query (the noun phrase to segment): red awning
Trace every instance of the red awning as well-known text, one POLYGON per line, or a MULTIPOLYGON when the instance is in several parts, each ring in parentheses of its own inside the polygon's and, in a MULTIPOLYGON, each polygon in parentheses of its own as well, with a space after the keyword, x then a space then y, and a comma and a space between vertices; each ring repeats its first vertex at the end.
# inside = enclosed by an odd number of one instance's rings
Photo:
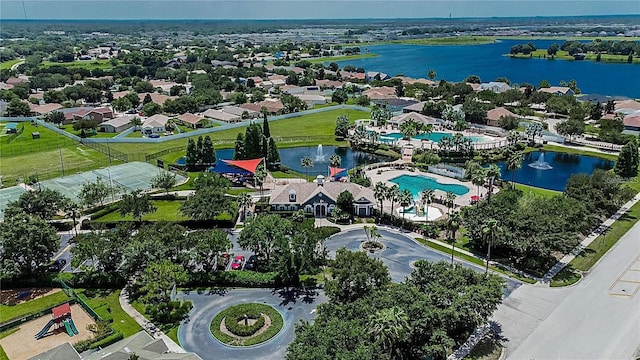
POLYGON ((472 197, 471 195, 471 200, 476 201, 480 200, 479 199, 479 197, 475 195, 473 195, 472 197))
POLYGON ((346 170, 345 168, 330 167, 330 177, 333 177, 338 174, 346 170))
POLYGON ((65 303, 52 309, 53 318, 58 318, 71 313, 71 311, 69 303, 65 303))
POLYGON ((257 159, 245 160, 221 160, 224 162, 229 165, 231 165, 248 171, 252 173, 255 173, 258 166, 264 160, 261 158, 257 159))

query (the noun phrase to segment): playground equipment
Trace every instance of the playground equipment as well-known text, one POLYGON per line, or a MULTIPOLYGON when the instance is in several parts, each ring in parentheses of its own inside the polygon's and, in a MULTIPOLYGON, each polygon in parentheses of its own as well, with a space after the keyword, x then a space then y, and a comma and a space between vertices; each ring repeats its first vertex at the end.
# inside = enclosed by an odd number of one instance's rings
POLYGON ((48 335, 51 328, 53 327, 55 330, 60 328, 64 328, 67 334, 71 337, 79 333, 71 317, 71 309, 69 303, 65 303, 52 309, 52 319, 35 335, 35 339, 38 340, 48 335))

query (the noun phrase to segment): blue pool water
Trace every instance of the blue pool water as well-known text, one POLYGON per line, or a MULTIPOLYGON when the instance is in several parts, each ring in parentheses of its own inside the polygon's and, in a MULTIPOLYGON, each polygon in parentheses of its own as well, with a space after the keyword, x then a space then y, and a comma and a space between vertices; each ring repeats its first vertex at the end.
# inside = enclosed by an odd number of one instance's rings
MULTIPOLYGON (((526 155, 521 167, 516 173, 516 182, 527 185, 558 191, 563 191, 570 176, 579 173, 591 174, 597 169, 610 170, 614 165, 613 161, 587 156, 553 152, 544 152, 544 161, 553 167, 549 170, 538 170, 527 165, 538 160, 540 156, 541 152, 537 151, 526 155)), ((513 172, 506 169, 506 164, 502 162, 498 164, 501 170, 501 178, 508 181, 512 180, 513 172)))
MULTIPOLYGON (((438 132, 432 132, 428 134, 426 133, 419 134, 413 137, 413 139, 424 140, 429 140, 437 143, 442 139, 448 137, 453 137, 452 133, 438 132)), ((380 136, 380 142, 392 142, 399 139, 403 137, 401 133, 389 133, 380 136)), ((468 136, 467 138, 474 142, 480 142, 485 139, 481 136, 468 136)))
POLYGON ((392 182, 398 184, 400 190, 408 189, 412 194, 414 198, 418 198, 420 192, 426 189, 440 190, 446 192, 451 192, 457 195, 464 195, 470 191, 468 187, 456 184, 443 184, 436 181, 436 179, 427 176, 419 175, 414 176, 404 174, 389 180, 392 182))

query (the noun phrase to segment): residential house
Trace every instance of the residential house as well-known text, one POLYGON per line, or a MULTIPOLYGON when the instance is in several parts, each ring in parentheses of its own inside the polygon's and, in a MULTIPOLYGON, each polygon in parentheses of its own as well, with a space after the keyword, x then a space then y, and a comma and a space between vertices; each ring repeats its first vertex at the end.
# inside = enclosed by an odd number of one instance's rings
POLYGON ((309 94, 295 94, 292 96, 294 96, 305 102, 308 108, 312 108, 316 105, 323 105, 327 103, 327 98, 321 95, 309 94))
POLYGON ((397 98, 394 86, 392 87, 382 86, 384 87, 374 87, 366 90, 362 92, 362 95, 367 97, 372 100, 389 99, 397 98))
POLYGON ((193 129, 200 128, 208 124, 208 120, 194 114, 190 113, 184 113, 177 117, 178 122, 183 125, 186 126, 193 128, 193 129))
POLYGON ((426 101, 421 101, 423 102, 418 102, 407 106, 402 109, 402 112, 407 113, 414 112, 421 113, 426 103, 426 101))
POLYGON ((395 116, 390 119, 388 123, 394 127, 398 127, 402 124, 408 121, 413 121, 425 125, 434 125, 440 123, 437 119, 422 114, 417 112, 410 112, 408 113, 404 113, 400 115, 395 116))
POLYGON ((322 88, 327 89, 341 89, 343 85, 342 81, 328 80, 324 79, 326 80, 316 80, 316 85, 322 88))
MULTIPOLYGON (((623 110, 627 110, 640 111, 640 102, 639 102, 635 100, 624 100, 620 101, 615 101, 614 107, 616 112, 619 111, 623 112, 623 110)), ((624 111, 625 113, 631 111, 624 111)))
POLYGON ((179 83, 162 80, 149 80, 149 81, 154 88, 159 88, 162 90, 162 94, 166 95, 170 95, 170 91, 173 86, 181 86, 185 87, 185 91, 188 95, 191 91, 191 85, 185 84, 181 84, 179 83))
POLYGON ((503 107, 499 107, 488 111, 487 114, 487 124, 488 126, 492 126, 499 127, 499 122, 501 118, 506 117, 514 117, 518 118, 519 116, 515 114, 503 107))
POLYGON ((29 103, 31 110, 31 112, 35 114, 37 116, 42 116, 49 113, 63 108, 63 106, 59 104, 55 103, 51 103, 42 105, 34 105, 30 103, 29 103))
POLYGON ((152 360, 160 359, 167 360, 202 360, 201 357, 194 353, 182 352, 175 352, 175 345, 168 344, 161 338, 155 339, 145 331, 141 331, 135 334, 103 348, 89 353, 85 353, 81 356, 69 342, 64 343, 28 359, 31 360, 121 360, 125 359, 152 360))
POLYGON ((382 81, 390 79, 390 75, 380 72, 372 71, 365 73, 365 79, 368 83, 374 80, 380 80, 382 81))
POLYGON ((392 99, 376 99, 372 100, 373 103, 392 112, 398 112, 403 111, 406 107, 420 103, 414 99, 390 98, 392 99))
POLYGON ((86 119, 91 120, 95 125, 99 124, 103 122, 107 119, 113 119, 114 117, 113 111, 109 108, 105 107, 95 108, 85 107, 75 112, 71 113, 74 121, 82 119, 86 119))
POLYGON ((228 105, 230 106, 226 106, 222 107, 222 111, 231 114, 238 116, 243 117, 243 119, 258 118, 260 117, 260 113, 259 111, 255 111, 249 110, 238 106, 234 106, 228 105))
POLYGON ((550 86, 552 87, 544 88, 540 88, 538 91, 552 94, 557 95, 575 95, 574 91, 568 87, 554 86, 550 86))
POLYGON ((109 133, 118 133, 126 130, 131 127, 131 120, 136 116, 132 115, 127 115, 125 116, 117 117, 103 122, 98 125, 98 131, 109 133))
MULTIPOLYGON (((142 104, 147 94, 150 95, 151 101, 155 103, 160 105, 164 105, 165 101, 171 99, 171 100, 175 100, 179 97, 175 96, 170 96, 162 94, 154 93, 139 93, 138 96, 140 100, 141 105, 142 104)), ((125 92, 125 96, 127 93, 129 92, 125 92)), ((115 95, 114 93, 114 97, 115 99, 115 95)))
POLYGON ((160 134, 166 132, 166 126, 170 117, 161 114, 157 114, 152 116, 145 119, 142 125, 142 133, 146 135, 155 134, 160 134))
POLYGON ((479 85, 478 91, 488 90, 491 91, 495 93, 501 93, 507 91, 511 89, 511 87, 509 84, 502 82, 490 82, 488 83, 483 83, 479 85))
POLYGON ((262 107, 266 108, 266 111, 271 115, 277 115, 282 114, 284 107, 283 103, 279 100, 271 99, 267 99, 257 103, 248 103, 239 105, 241 108, 256 112, 262 112, 262 107))
POLYGON ((224 122, 229 123, 235 123, 243 121, 241 115, 237 115, 225 112, 223 110, 215 109, 209 109, 202 113, 202 117, 203 116, 210 119, 224 122))
POLYGON ((376 202, 374 195, 372 190, 354 183, 344 182, 325 182, 323 176, 319 175, 314 183, 293 183, 283 186, 277 185, 273 191, 269 202, 273 211, 296 211, 301 209, 306 213, 312 214, 317 217, 324 217, 331 213, 336 207, 336 201, 340 193, 347 191, 353 195, 354 199, 354 214, 362 217, 373 216, 376 202))
POLYGON ((636 135, 640 134, 640 115, 634 115, 630 116, 626 116, 623 120, 624 130, 623 132, 627 134, 631 134, 636 135))

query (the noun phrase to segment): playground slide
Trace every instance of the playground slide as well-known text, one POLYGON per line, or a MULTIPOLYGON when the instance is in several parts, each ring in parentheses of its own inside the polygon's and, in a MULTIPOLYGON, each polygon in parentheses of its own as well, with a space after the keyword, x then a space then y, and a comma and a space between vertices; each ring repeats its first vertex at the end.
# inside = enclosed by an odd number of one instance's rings
POLYGON ((78 335, 79 333, 72 319, 73 318, 69 318, 69 320, 68 321, 70 326, 72 330, 75 335, 78 335))
POLYGON ((52 325, 54 325, 55 322, 52 318, 43 328, 42 330, 35 335, 35 339, 37 340, 40 339, 45 336, 45 335, 49 330, 52 325))
POLYGON ((68 320, 66 320, 63 322, 67 333, 71 338, 72 336, 73 338, 74 334, 71 328, 68 320))

